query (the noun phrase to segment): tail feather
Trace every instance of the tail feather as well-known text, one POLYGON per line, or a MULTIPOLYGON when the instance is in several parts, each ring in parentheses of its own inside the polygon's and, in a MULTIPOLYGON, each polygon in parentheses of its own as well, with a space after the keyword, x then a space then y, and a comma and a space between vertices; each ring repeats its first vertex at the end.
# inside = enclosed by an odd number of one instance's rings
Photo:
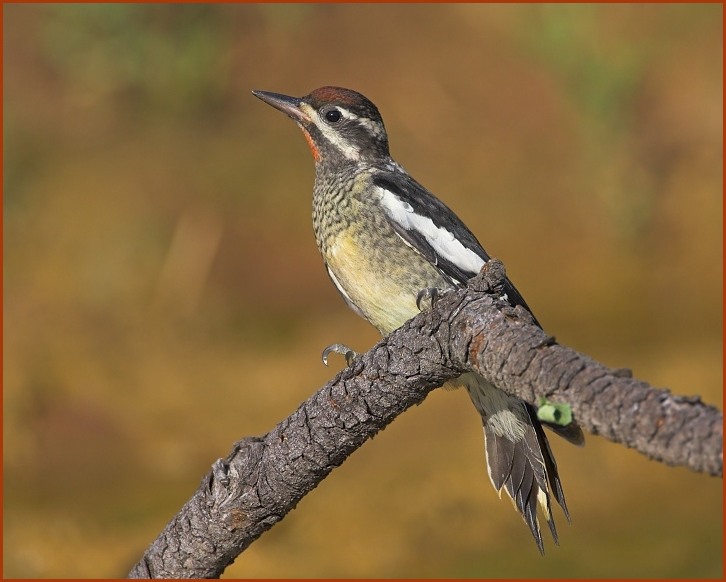
POLYGON ((584 446, 585 442, 585 438, 581 427, 574 421, 565 426, 560 425, 544 421, 540 421, 541 425, 546 427, 562 438, 577 446, 584 446))
POLYGON ((540 552, 544 553, 544 545, 539 522, 538 506, 547 521, 555 543, 559 542, 550 502, 550 491, 566 511, 561 485, 556 474, 556 467, 548 461, 552 453, 540 444, 537 432, 533 425, 528 426, 524 437, 516 443, 507 436, 498 434, 485 424, 484 432, 485 436, 488 471, 494 488, 500 493, 505 491, 531 531, 540 552))
POLYGON ((554 541, 559 543, 555 522, 552 514, 550 496, 554 497, 569 521, 570 517, 555 460, 534 407, 503 392, 478 376, 464 379, 468 391, 483 420, 488 474, 495 489, 500 494, 505 491, 529 528, 540 552, 544 554, 544 544, 539 522, 538 509, 543 513, 554 541))
MULTIPOLYGON (((536 416, 536 411, 533 406, 527 404, 525 405, 533 427, 537 434, 543 453, 543 459, 545 463, 545 467, 552 493, 558 503, 561 507, 568 523, 571 521, 558 471, 556 462, 545 434, 536 416)), ((578 425, 575 432, 569 434, 578 433, 581 437, 575 441, 567 439, 571 443, 581 447, 584 443, 584 437, 578 425)))

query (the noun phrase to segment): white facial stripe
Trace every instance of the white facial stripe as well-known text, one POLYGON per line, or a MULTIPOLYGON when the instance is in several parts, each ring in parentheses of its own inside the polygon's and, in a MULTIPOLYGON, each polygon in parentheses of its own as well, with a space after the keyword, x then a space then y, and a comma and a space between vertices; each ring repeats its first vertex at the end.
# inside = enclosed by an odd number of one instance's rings
POLYGON ((323 122, 318 125, 318 127, 325 138, 347 158, 355 161, 360 159, 360 151, 349 142, 342 138, 342 136, 331 127, 324 122, 323 122))
POLYGON ((344 118, 351 120, 360 120, 360 119, 357 115, 346 109, 342 107, 338 106, 335 108, 341 113, 344 118))
POLYGON ((485 261, 473 251, 465 247, 453 234, 443 227, 437 227, 431 218, 416 214, 411 206, 393 193, 379 186, 377 189, 381 198, 382 205, 391 218, 407 230, 413 230, 422 234, 437 254, 449 261, 465 272, 478 273, 485 261))
MULTIPOLYGON (((319 112, 306 103, 302 103, 301 109, 314 123, 321 132, 325 138, 347 158, 351 160, 360 160, 360 151, 344 140, 340 136, 325 120, 320 117, 319 112)), ((353 115, 341 108, 338 108, 345 117, 346 114, 353 115)))
POLYGON ((338 106, 337 108, 341 113, 343 117, 349 120, 355 121, 359 124, 364 127, 372 134, 379 137, 382 132, 381 124, 376 123, 369 119, 360 117, 342 107, 338 106))
MULTIPOLYGON (((360 159, 360 151, 354 145, 342 138, 338 131, 320 116, 319 112, 304 102, 301 106, 302 111, 311 119, 312 119, 325 138, 348 159, 356 161, 360 159)), ((356 122, 366 129, 373 135, 379 137, 384 131, 382 125, 374 122, 369 119, 360 117, 341 106, 336 106, 336 108, 345 119, 356 122)))
POLYGON ((308 104, 304 102, 303 101, 300 105, 300 107, 301 111, 311 120, 317 117, 317 113, 315 109, 313 108, 308 104))

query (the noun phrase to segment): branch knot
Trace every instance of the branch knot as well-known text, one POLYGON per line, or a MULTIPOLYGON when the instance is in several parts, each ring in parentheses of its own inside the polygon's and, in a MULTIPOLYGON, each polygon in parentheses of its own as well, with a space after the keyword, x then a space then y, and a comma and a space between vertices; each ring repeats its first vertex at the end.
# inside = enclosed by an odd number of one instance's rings
POLYGON ((492 257, 489 261, 485 262, 477 275, 470 279, 467 285, 470 289, 479 292, 501 295, 504 289, 504 284, 506 280, 506 272, 505 267, 502 261, 492 257))

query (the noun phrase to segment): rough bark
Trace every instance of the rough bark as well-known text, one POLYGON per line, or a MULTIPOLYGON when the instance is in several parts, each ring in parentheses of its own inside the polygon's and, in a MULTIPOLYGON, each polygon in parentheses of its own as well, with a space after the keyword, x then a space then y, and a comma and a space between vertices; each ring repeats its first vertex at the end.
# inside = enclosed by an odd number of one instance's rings
POLYGON ((216 461, 194 495, 164 529, 128 575, 132 578, 196 578, 219 577, 226 567, 260 535, 284 517, 297 503, 355 450, 409 407, 422 401, 432 389, 468 370, 476 370, 502 389, 535 404, 539 397, 569 404, 576 420, 585 430, 637 450, 651 459, 722 477, 723 413, 693 397, 676 396, 631 377, 627 371, 610 369, 582 354, 558 344, 535 325, 526 311, 503 304, 491 293, 502 281, 503 265, 492 260, 465 290, 443 294, 432 309, 416 317, 359 357, 265 436, 241 439, 226 459, 216 461))

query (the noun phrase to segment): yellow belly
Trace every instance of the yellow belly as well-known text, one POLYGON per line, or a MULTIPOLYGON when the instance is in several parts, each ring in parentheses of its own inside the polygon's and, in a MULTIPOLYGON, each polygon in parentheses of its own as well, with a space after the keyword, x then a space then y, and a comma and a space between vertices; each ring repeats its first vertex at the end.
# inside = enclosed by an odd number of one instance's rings
POLYGON ((399 240, 375 239, 380 243, 373 246, 369 234, 349 229, 339 235, 326 253, 326 261, 343 293, 382 334, 386 335, 419 313, 416 303, 416 297, 421 290, 428 287, 441 287, 448 286, 437 270, 417 253, 399 240), (381 244, 381 240, 392 244, 381 244))

